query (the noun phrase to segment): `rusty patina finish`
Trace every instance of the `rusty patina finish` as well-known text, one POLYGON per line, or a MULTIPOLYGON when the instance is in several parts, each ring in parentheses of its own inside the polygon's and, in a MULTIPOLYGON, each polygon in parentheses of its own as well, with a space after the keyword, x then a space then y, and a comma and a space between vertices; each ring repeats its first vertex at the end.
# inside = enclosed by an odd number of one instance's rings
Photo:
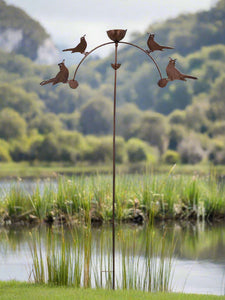
POLYGON ((168 46, 163 46, 154 41, 154 34, 150 34, 147 43, 149 49, 145 50, 137 45, 127 42, 123 42, 122 40, 125 36, 127 31, 128 30, 120 29, 107 30, 107 35, 113 42, 108 42, 100 45, 96 47, 89 52, 85 52, 87 45, 85 38, 85 36, 81 37, 80 42, 76 47, 72 48, 65 49, 62 51, 71 51, 72 53, 79 52, 85 55, 84 56, 77 66, 74 73, 73 79, 68 80, 68 70, 63 63, 60 67, 60 71, 55 78, 42 82, 41 85, 43 85, 51 82, 55 84, 59 82, 68 82, 69 86, 73 89, 75 89, 79 86, 78 82, 75 78, 77 74, 79 68, 86 58, 93 52, 98 49, 107 45, 114 44, 115 46, 115 57, 114 61, 111 65, 114 70, 114 93, 113 116, 113 191, 112 208, 113 212, 112 221, 112 242, 113 270, 101 271, 104 272, 112 272, 112 288, 115 289, 115 207, 116 165, 116 147, 115 143, 116 131, 116 104, 117 82, 117 70, 120 68, 121 64, 117 62, 118 49, 118 45, 121 44, 129 45, 138 49, 145 53, 151 60, 154 64, 158 72, 160 79, 158 82, 158 86, 162 88, 166 86, 169 81, 178 80, 182 80, 186 81, 186 78, 197 79, 197 78, 192 76, 183 74, 175 68, 175 61, 177 61, 170 58, 169 64, 166 69, 166 71, 168 78, 162 78, 162 75, 156 60, 149 54, 155 51, 161 51, 165 49, 174 49, 168 46))
POLYGON ((62 51, 66 52, 64 51, 71 51, 71 53, 75 53, 77 52, 82 54, 86 54, 85 49, 86 51, 87 46, 87 43, 85 37, 87 35, 85 35, 80 38, 80 42, 76 47, 72 48, 70 48, 62 50, 62 51))
POLYGON ((113 41, 117 43, 123 39, 125 37, 127 30, 119 29, 116 29, 112 30, 108 30, 107 33, 108 37, 113 41))

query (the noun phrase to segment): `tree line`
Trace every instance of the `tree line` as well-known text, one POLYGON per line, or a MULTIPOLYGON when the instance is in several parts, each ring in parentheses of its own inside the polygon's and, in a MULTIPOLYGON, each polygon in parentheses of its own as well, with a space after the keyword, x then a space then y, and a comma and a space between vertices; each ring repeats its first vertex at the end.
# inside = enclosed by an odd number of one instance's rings
MULTIPOLYGON (((210 161, 216 164, 225 164, 224 116, 225 112, 225 47, 221 27, 225 19, 225 1, 221 0, 211 11, 176 18, 154 26, 160 38, 172 46, 176 43, 176 49, 171 54, 178 61, 178 68, 199 78, 196 82, 179 82, 169 83, 165 89, 161 89, 157 86, 158 76, 154 66, 141 55, 130 48, 121 49, 118 56, 122 65, 118 73, 117 148, 117 162, 160 161, 167 163, 195 163, 210 161), (180 28, 184 29, 182 33, 189 45, 185 44, 180 33, 180 28), (217 21, 213 32, 211 20, 217 21)), ((50 77, 58 72, 58 66, 42 66, 34 64, 31 59, 19 54, 9 54, 0 50, 0 161, 35 161, 66 161, 75 163, 79 161, 96 162, 108 162, 112 157, 111 137, 112 131, 112 109, 113 87, 110 57, 100 60, 90 60, 81 67, 77 76, 79 87, 76 91, 71 89, 66 85, 40 87, 39 82, 50 77)), ((165 67, 168 61, 168 52, 157 58, 165 76, 165 67)), ((141 45, 146 38, 141 35, 136 35, 134 43, 141 45)), ((68 68, 73 75, 74 65, 68 68)))

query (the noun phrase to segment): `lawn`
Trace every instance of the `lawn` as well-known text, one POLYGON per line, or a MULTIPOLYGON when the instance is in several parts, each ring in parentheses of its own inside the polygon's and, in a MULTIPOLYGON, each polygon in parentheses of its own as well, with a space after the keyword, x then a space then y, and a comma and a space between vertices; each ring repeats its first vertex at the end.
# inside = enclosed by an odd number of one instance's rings
POLYGON ((225 296, 203 295, 197 295, 177 293, 150 293, 138 291, 125 291, 119 290, 115 291, 98 289, 99 290, 91 289, 80 289, 60 287, 52 287, 37 285, 26 283, 21 283, 11 281, 13 282, 0 282, 0 300, 9 300, 13 299, 22 300, 39 300, 43 299, 48 300, 54 299, 55 300, 59 299, 62 300, 78 299, 87 300, 108 300, 106 299, 115 300, 159 300, 163 299, 174 300, 216 300, 225 299, 225 296))

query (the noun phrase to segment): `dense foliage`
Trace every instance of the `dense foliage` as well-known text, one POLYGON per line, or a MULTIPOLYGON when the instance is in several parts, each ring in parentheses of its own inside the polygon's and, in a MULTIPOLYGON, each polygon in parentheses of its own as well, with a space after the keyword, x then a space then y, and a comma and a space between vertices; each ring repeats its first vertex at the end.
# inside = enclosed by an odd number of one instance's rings
MULTIPOLYGON (((224 34, 225 0, 221 0, 209 11, 179 16, 163 23, 152 25, 147 31, 156 32, 156 38, 160 43, 174 46, 176 50, 169 50, 162 53, 153 52, 154 58, 159 61, 164 77, 169 55, 178 59, 177 66, 181 71, 198 77, 198 81, 178 82, 170 83, 163 90, 157 86, 158 76, 155 67, 145 55, 130 47, 121 47, 119 54, 119 61, 122 65, 118 72, 118 94, 117 131, 119 136, 117 140, 117 161, 121 163, 129 161, 162 161, 166 163, 196 163, 209 160, 216 164, 225 164, 224 116, 225 112, 225 39, 224 34)), ((78 90, 72 90, 66 85, 40 87, 39 83, 44 79, 50 78, 58 72, 58 66, 39 66, 23 55, 11 54, 0 51, 0 161, 35 161, 67 161, 75 163, 79 161, 87 161, 91 163, 109 161, 112 156, 112 109, 113 77, 110 63, 113 57, 108 57, 101 60, 87 60, 78 71, 77 78, 80 84, 78 90)), ((134 43, 146 48, 147 34, 134 36, 134 43)), ((35 35, 42 35, 42 30, 36 27, 35 35)), ((28 21, 27 16, 20 11, 21 18, 28 21)), ((13 18, 13 12, 8 13, 7 18, 13 18)), ((0 0, 0 11, 5 4, 0 0)), ((25 27, 34 28, 25 22, 25 27)), ((70 69, 70 75, 74 70, 74 65, 70 69)), ((4 26, 10 26, 6 21, 4 26)))

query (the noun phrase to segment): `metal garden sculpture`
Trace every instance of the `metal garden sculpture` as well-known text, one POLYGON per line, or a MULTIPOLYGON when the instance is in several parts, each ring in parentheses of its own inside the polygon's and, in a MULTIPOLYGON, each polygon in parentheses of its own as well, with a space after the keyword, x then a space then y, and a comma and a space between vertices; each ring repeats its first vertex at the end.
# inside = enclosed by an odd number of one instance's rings
POLYGON ((168 78, 162 78, 162 76, 158 65, 155 59, 151 55, 152 52, 157 51, 162 51, 165 49, 173 49, 172 47, 162 46, 155 42, 154 38, 155 34, 150 34, 147 42, 148 50, 142 48, 137 45, 127 42, 122 42, 127 30, 117 29, 107 31, 108 36, 112 42, 108 42, 100 45, 88 52, 85 52, 87 45, 85 38, 85 34, 82 38, 81 36, 80 42, 77 46, 73 48, 65 49, 62 51, 71 51, 71 53, 79 52, 85 55, 84 56, 77 66, 74 73, 73 79, 68 80, 69 73, 63 62, 59 64, 60 72, 53 78, 42 82, 39 84, 44 85, 49 83, 56 84, 60 82, 67 83, 72 89, 76 89, 79 85, 77 80, 75 79, 78 71, 81 65, 88 56, 96 50, 107 45, 111 44, 115 44, 115 57, 114 61, 111 65, 114 70, 114 94, 113 117, 113 193, 112 206, 113 210, 112 223, 112 241, 113 247, 112 251, 113 253, 112 288, 115 289, 115 188, 116 168, 115 163, 116 149, 115 145, 116 127, 116 98, 117 76, 117 71, 120 67, 122 65, 117 62, 118 49, 118 45, 121 44, 132 46, 144 52, 152 61, 154 63, 157 70, 160 78, 158 82, 158 86, 162 88, 166 86, 169 81, 179 80, 186 81, 186 78, 197 79, 196 77, 191 76, 183 74, 175 68, 175 59, 170 58, 166 71, 168 78))

